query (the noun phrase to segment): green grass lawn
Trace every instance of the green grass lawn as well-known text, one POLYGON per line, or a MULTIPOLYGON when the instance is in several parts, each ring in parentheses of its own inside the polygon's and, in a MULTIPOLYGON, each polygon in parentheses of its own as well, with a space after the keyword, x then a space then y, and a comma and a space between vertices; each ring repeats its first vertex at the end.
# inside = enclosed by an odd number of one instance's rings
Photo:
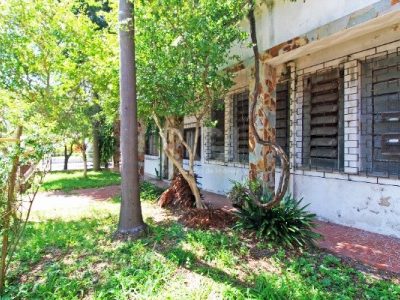
POLYGON ((84 179, 82 171, 65 171, 61 172, 53 172, 46 175, 45 180, 41 188, 42 190, 47 191, 59 190, 67 192, 77 189, 91 188, 95 188, 113 185, 118 185, 121 181, 120 174, 115 172, 107 171, 98 172, 90 171, 88 173, 88 177, 84 179))
POLYGON ((358 271, 343 263, 336 257, 313 249, 296 255, 283 249, 249 239, 247 234, 228 229, 224 232, 187 229, 177 222, 175 218, 149 200, 154 200, 160 192, 147 183, 141 190, 144 196, 143 209, 149 229, 148 236, 138 241, 122 242, 111 239, 116 228, 119 205, 118 201, 99 202, 95 209, 80 210, 72 217, 41 216, 39 220, 33 216, 13 263, 7 287, 7 296, 11 299, 398 299, 400 295, 400 285, 394 280, 383 280, 358 271))

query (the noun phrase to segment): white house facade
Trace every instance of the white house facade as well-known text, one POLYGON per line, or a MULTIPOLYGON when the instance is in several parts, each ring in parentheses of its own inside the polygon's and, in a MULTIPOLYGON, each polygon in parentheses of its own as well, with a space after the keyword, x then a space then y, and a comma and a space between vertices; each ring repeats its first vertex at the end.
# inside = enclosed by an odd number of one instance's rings
MULTIPOLYGON (((292 2, 280 0, 262 1, 256 11, 257 32, 261 56, 265 89, 259 109, 263 110, 268 117, 268 123, 259 119, 258 129, 263 126, 268 127, 265 134, 273 136, 278 144, 284 148, 290 159, 290 177, 289 192, 310 204, 309 209, 317 214, 320 219, 400 238, 400 0, 311 0, 292 2)), ((252 69, 254 62, 252 49, 239 46, 231 50, 240 56, 242 61, 236 68, 235 84, 224 100, 224 109, 212 112, 211 117, 219 122, 212 128, 202 127, 196 169, 203 189, 221 194, 228 193, 234 181, 243 181, 253 172, 261 171, 269 165, 263 151, 254 142, 249 131, 249 112, 251 104, 251 93, 254 88, 252 69)), ((147 142, 144 171, 149 175, 158 176, 166 173, 165 159, 160 157, 156 138, 150 138, 147 142)), ((185 121, 184 134, 188 143, 193 143, 193 124, 189 116, 185 121)), ((275 179, 279 179, 279 168, 277 164, 275 179)), ((248 23, 243 21, 242 27, 248 28, 248 23)))

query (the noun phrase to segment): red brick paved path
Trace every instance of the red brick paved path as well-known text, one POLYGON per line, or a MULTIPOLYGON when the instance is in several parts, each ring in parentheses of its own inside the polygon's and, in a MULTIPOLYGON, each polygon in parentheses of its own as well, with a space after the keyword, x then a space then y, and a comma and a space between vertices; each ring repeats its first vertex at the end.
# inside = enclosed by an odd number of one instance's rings
MULTIPOLYGON (((319 247, 326 249, 340 256, 348 257, 354 259, 372 267, 400 274, 400 239, 398 239, 353 228, 325 222, 318 221, 318 226, 316 230, 324 236, 324 240, 319 242, 319 247)), ((118 185, 109 187, 96 189, 88 189, 72 192, 72 196, 82 196, 89 199, 100 201, 106 200, 118 194, 120 190, 118 185)), ((205 202, 211 207, 216 208, 223 208, 227 210, 234 209, 226 197, 208 192, 202 192, 205 198, 205 202)), ((168 183, 158 181, 151 179, 146 179, 164 188, 168 183)))
POLYGON ((335 253, 340 256, 344 256, 352 258, 370 266, 380 269, 393 272, 400 274, 400 240, 398 239, 358 229, 331 223, 323 222, 319 221, 316 231, 322 234, 326 238, 318 243, 320 247, 335 253))

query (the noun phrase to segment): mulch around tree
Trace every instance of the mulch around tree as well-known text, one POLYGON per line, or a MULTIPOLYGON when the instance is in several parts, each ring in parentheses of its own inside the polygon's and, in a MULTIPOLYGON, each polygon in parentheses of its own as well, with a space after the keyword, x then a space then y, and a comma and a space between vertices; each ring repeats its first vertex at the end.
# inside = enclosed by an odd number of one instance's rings
POLYGON ((170 208, 189 209, 195 207, 195 198, 192 192, 188 183, 181 174, 177 174, 173 179, 169 187, 163 193, 158 200, 158 204, 163 208, 170 208))
POLYGON ((223 229, 231 227, 235 224, 236 220, 236 216, 229 212, 222 209, 191 209, 183 214, 178 220, 187 227, 191 228, 200 229, 223 229))
POLYGON ((235 223, 236 217, 230 212, 220 208, 215 208, 209 207, 205 209, 199 209, 195 208, 195 198, 187 182, 180 173, 173 178, 170 186, 160 197, 158 203, 161 207, 171 209, 179 216, 179 222, 190 228, 205 229, 222 229, 230 227, 235 223))

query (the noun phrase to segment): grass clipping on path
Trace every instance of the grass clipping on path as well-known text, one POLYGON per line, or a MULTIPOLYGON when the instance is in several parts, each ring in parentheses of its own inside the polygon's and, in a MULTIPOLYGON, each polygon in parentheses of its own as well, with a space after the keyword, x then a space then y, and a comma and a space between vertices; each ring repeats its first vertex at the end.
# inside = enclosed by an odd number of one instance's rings
POLYGON ((119 173, 108 171, 95 172, 93 171, 88 172, 88 176, 85 178, 82 171, 64 171, 62 172, 53 172, 47 175, 43 184, 41 188, 44 191, 51 191, 58 190, 68 192, 79 189, 96 188, 114 185, 119 185, 121 182, 121 177, 119 173))

